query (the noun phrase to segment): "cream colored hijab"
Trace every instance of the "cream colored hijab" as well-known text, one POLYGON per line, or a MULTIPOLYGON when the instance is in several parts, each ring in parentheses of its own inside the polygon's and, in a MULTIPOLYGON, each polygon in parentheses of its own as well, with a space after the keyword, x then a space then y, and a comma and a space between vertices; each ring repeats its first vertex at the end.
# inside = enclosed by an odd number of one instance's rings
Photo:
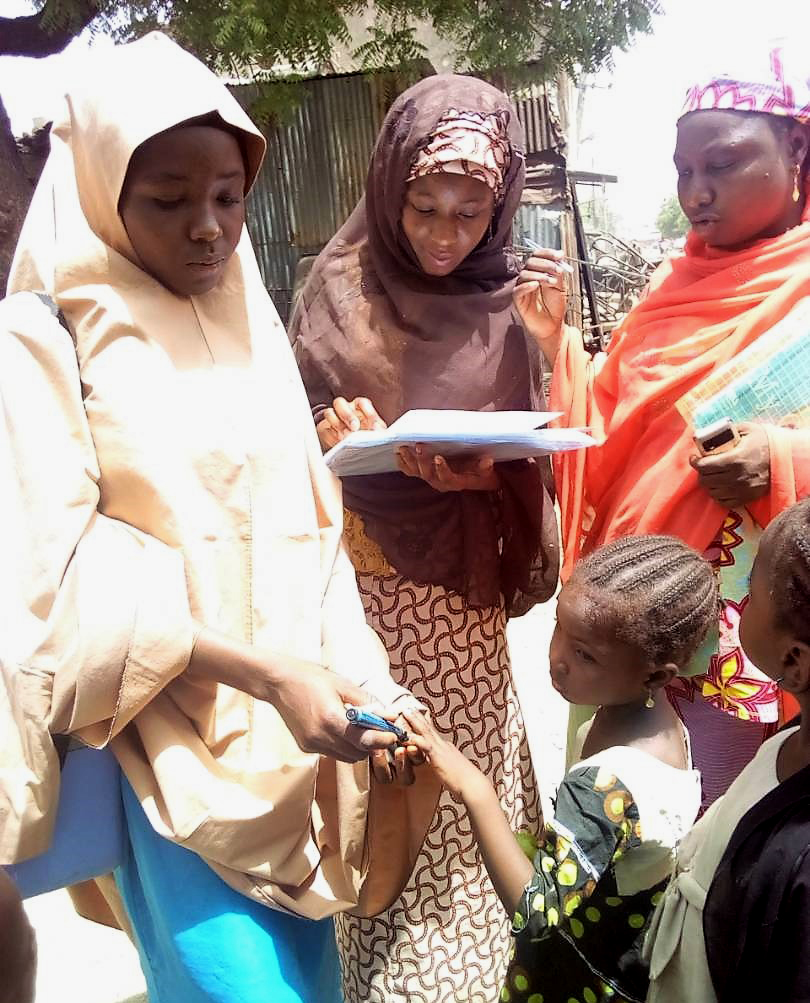
MULTIPOLYGON (((42 291, 58 299, 61 288, 75 284, 77 271, 100 272, 115 263, 114 251, 138 267, 139 263, 118 212, 118 202, 131 156, 144 141, 189 119, 215 113, 242 135, 248 190, 254 182, 265 153, 266 141, 227 89, 203 64, 160 33, 152 33, 137 42, 92 54, 91 71, 71 87, 62 115, 54 121, 51 132, 51 151, 29 211, 12 265, 8 294, 21 290, 42 291)), ((260 280, 250 244, 245 238, 231 261, 229 277, 210 298, 226 301, 246 295, 269 300, 260 280)))
MULTIPOLYGON (((214 112, 242 135, 249 184, 260 167, 265 142, 227 90, 207 69, 165 37, 157 34, 93 58, 87 80, 72 88, 52 134, 52 151, 22 232, 9 289, 51 295, 67 320, 70 338, 49 315, 32 327, 25 318, 38 304, 34 297, 10 297, 6 305, 0 395, 8 415, 10 494, 19 485, 17 540, 31 540, 14 589, 23 597, 38 639, 13 624, 0 639, 0 667, 21 666, 5 683, 12 707, 25 708, 17 776, 26 776, 27 794, 11 805, 0 838, 0 861, 42 850, 58 788, 46 731, 75 733, 91 745, 111 745, 156 831, 198 853, 235 888, 257 899, 315 919, 347 907, 371 912, 389 905, 407 879, 435 804, 436 786, 407 792, 370 784, 367 762, 351 766, 302 753, 272 705, 184 677, 196 621, 267 649, 325 664, 388 703, 403 695, 390 678, 382 645, 365 623, 351 568, 340 547, 342 513, 339 489, 323 464, 305 397, 283 329, 263 284, 246 233, 216 289, 195 298, 177 297, 141 269, 117 211, 130 156, 146 139, 185 121, 214 112)), ((0 776, 0 817, 5 794, 0 776)))

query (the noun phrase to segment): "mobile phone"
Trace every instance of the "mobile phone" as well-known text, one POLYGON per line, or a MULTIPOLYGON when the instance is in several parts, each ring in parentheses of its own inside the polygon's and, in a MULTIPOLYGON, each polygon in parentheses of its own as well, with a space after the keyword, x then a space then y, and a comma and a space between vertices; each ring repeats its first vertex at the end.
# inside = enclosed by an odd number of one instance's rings
POLYGON ((733 449, 740 442, 740 434, 735 424, 728 417, 715 422, 695 433, 694 440, 701 455, 715 454, 733 449))
POLYGON ((352 724, 360 728, 391 732, 395 735, 399 743, 403 744, 407 742, 408 736, 407 732, 398 726, 377 715, 355 706, 348 706, 346 710, 346 718, 352 724))

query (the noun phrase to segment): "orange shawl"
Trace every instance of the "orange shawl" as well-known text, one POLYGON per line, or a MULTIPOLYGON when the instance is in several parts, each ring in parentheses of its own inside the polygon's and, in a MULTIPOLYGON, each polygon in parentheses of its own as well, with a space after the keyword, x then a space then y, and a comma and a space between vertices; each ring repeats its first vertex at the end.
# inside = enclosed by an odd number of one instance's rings
MULTIPOLYGON (((567 331, 553 373, 550 408, 564 412, 563 423, 590 427, 602 444, 585 451, 560 454, 555 459, 555 477, 559 497, 564 551, 563 581, 579 557, 616 537, 646 533, 671 533, 702 552, 716 535, 726 511, 702 490, 688 460, 695 452, 691 431, 674 406, 681 396, 777 322, 802 298, 810 295, 810 200, 800 226, 734 253, 709 247, 692 233, 682 256, 664 262, 652 277, 647 295, 630 313, 614 335, 601 368, 589 359, 578 332, 567 331)), ((768 495, 747 507, 762 527, 782 510, 810 492, 810 435, 805 431, 768 426, 771 454, 771 489, 768 495)))

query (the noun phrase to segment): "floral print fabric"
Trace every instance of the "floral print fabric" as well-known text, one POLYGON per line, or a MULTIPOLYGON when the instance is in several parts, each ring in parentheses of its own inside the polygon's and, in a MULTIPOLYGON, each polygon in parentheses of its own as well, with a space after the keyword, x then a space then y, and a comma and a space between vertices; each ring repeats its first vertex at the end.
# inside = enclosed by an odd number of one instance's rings
POLYGON ((746 658, 739 640, 739 623, 748 600, 749 577, 762 532, 745 509, 741 512, 729 511, 717 536, 704 555, 712 564, 719 580, 722 605, 718 632, 712 632, 694 658, 686 674, 675 681, 670 690, 680 701, 702 699, 718 710, 746 722, 775 725, 778 720, 778 687, 746 658))

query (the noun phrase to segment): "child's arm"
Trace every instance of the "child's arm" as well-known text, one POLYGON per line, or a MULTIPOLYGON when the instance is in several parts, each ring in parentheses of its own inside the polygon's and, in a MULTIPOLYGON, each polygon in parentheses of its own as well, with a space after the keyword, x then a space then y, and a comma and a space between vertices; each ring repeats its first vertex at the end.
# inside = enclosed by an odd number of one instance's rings
POLYGON ((470 778, 469 784, 461 788, 457 792, 466 805, 476 840, 487 871, 494 887, 508 915, 511 919, 527 885, 534 873, 531 863, 519 845, 502 809, 495 791, 489 781, 471 762, 470 765, 477 775, 475 784, 470 778))
POLYGON ((629 849, 642 842, 638 810, 630 791, 616 775, 595 765, 567 774, 558 791, 554 820, 546 826, 532 865, 523 854, 500 809, 494 790, 484 776, 450 743, 437 734, 425 717, 406 714, 410 729, 409 741, 426 754, 442 782, 465 801, 487 869, 500 898, 513 921, 513 932, 535 940, 547 936, 555 926, 570 930, 575 938, 581 934, 582 922, 576 914, 593 892, 605 872, 629 849))
POLYGON ((437 776, 448 789, 462 799, 467 809, 484 863, 493 885, 510 918, 514 915, 515 909, 534 873, 532 865, 520 847, 504 815, 494 788, 482 772, 448 741, 438 734, 428 719, 423 715, 406 711, 404 715, 410 728, 409 741, 427 756, 437 776))

